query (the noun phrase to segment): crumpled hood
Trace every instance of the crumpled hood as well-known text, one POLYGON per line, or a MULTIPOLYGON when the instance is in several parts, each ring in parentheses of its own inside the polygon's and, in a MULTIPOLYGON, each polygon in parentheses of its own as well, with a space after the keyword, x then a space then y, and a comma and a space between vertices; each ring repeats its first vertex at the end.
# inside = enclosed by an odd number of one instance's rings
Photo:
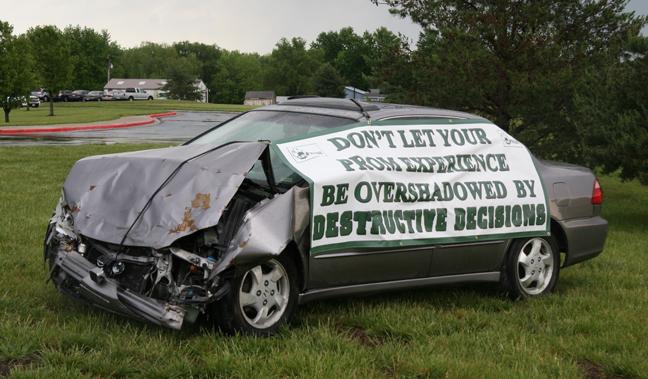
POLYGON ((234 195, 247 174, 268 145, 262 142, 240 142, 217 147, 213 145, 191 145, 151 150, 87 157, 76 162, 65 181, 63 191, 64 200, 72 212, 75 230, 84 236, 118 245, 152 195, 151 203, 124 240, 124 245, 160 248, 168 246, 177 239, 197 231, 217 224, 225 208, 234 195))

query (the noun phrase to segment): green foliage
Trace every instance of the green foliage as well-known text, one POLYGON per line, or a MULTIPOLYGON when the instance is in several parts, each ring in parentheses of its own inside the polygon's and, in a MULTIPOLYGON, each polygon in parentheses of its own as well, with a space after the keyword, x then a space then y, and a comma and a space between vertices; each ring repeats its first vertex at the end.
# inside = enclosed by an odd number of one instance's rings
POLYGON ((338 71, 329 63, 323 63, 314 74, 314 86, 315 92, 318 96, 331 97, 344 97, 344 85, 343 80, 338 71))
POLYGON ((98 32, 90 28, 83 28, 79 26, 69 26, 63 30, 64 37, 68 44, 70 53, 73 58, 71 62, 74 68, 74 73, 68 85, 69 89, 101 90, 106 82, 107 76, 108 62, 113 59, 119 56, 120 50, 118 46, 110 40, 110 36, 106 30, 98 32))
POLYGON ((196 76, 188 69, 187 65, 182 64, 180 60, 177 65, 171 67, 166 76, 168 81, 163 90, 168 91, 170 99, 179 100, 199 100, 202 96, 195 84, 196 80, 196 76))
POLYGON ((320 63, 316 51, 306 49, 306 41, 300 38, 295 38, 288 40, 284 38, 279 41, 265 63, 267 68, 266 69, 264 82, 266 88, 273 88, 278 95, 305 95, 312 94, 314 90, 312 75, 317 69, 320 63))
POLYGON ((11 110, 20 106, 24 97, 28 103, 30 91, 34 85, 33 64, 33 60, 30 51, 29 41, 22 37, 16 37, 12 34, 13 28, 8 23, 0 21, 0 106, 3 110, 5 123, 10 122, 9 115, 11 110))
POLYGON ((219 85, 219 83, 212 80, 217 72, 220 65, 222 51, 215 45, 209 45, 186 41, 185 41, 172 44, 178 55, 178 56, 187 58, 194 57, 198 62, 198 70, 197 77, 203 80, 210 92, 214 91, 219 85))
POLYGON ((648 185, 648 120, 648 37, 637 37, 631 41, 622 60, 604 70, 593 69, 588 71, 585 76, 578 81, 575 102, 577 112, 572 118, 580 139, 583 143, 584 153, 588 163, 594 167, 600 167, 606 174, 620 169, 621 177, 625 179, 637 178, 644 184, 648 185))
POLYGON ((38 26, 28 30, 27 36, 37 59, 35 59, 36 72, 40 81, 50 94, 50 116, 54 115, 53 103, 51 99, 59 90, 64 89, 70 85, 75 61, 71 54, 70 47, 63 33, 55 26, 47 25, 49 26, 38 26))
POLYGON ((347 82, 346 84, 359 88, 367 89, 369 85, 367 78, 371 73, 370 55, 372 54, 369 34, 367 32, 364 37, 356 34, 352 28, 348 27, 336 31, 324 32, 319 34, 316 40, 312 45, 313 48, 322 50, 325 62, 330 63, 341 75, 347 82))
POLYGON ((134 78, 165 79, 171 71, 176 69, 181 66, 197 78, 200 68, 200 64, 197 58, 192 54, 185 56, 180 56, 174 47, 162 44, 147 42, 142 44, 138 47, 124 50, 119 58, 115 61, 113 77, 134 78))
MULTIPOLYGON (((454 0, 423 1, 405 0, 386 0, 394 13, 409 17, 425 28, 416 49, 411 55, 411 70, 413 79, 408 87, 401 90, 400 96, 407 102, 476 112, 490 119, 525 143, 541 157, 579 162, 587 161, 584 144, 574 123, 576 84, 590 70, 605 72, 610 65, 616 64, 630 37, 636 36, 646 19, 625 11, 627 0, 594 1, 550 0, 525 1, 491 0, 460 1, 454 0)), ((402 78, 386 76, 382 79, 391 83, 399 82, 402 78)))
POLYGON ((217 71, 212 78, 211 82, 216 83, 214 89, 211 93, 212 99, 217 102, 237 104, 243 104, 246 91, 263 89, 263 71, 260 56, 257 54, 251 54, 241 53, 237 51, 223 51, 220 57, 217 71))

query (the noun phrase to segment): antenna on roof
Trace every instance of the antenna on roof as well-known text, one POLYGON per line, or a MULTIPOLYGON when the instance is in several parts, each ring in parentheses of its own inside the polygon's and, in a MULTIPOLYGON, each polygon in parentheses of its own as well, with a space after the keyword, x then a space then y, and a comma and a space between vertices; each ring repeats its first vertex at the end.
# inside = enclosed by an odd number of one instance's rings
POLYGON ((367 120, 369 125, 370 123, 371 125, 371 118, 369 114, 359 102, 354 99, 348 99, 352 102, 360 109, 360 111, 367 120))

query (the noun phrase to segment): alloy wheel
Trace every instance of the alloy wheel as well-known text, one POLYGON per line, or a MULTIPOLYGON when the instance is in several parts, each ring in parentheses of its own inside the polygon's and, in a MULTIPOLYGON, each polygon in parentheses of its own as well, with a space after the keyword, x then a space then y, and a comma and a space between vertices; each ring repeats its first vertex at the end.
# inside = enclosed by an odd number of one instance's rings
POLYGON ((549 285, 554 274, 554 252, 551 246, 545 239, 539 238, 532 238, 523 245, 519 252, 517 260, 517 278, 522 290, 529 295, 537 295, 543 292, 549 285))
POLYGON ((283 266, 279 261, 272 259, 265 263, 254 267, 245 273, 239 289, 239 305, 243 316, 248 324, 256 328, 261 329, 269 328, 278 322, 286 310, 289 302, 290 290, 290 283, 287 272, 283 266))

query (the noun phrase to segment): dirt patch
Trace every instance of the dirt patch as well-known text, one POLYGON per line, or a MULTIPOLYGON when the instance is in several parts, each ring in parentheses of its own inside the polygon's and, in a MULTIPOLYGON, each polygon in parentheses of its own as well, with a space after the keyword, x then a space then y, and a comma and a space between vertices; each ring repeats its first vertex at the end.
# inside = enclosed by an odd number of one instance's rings
POLYGON ((32 355, 28 356, 14 359, 4 360, 0 360, 0 378, 8 377, 13 369, 22 367, 26 366, 30 364, 36 360, 36 356, 32 355))
POLYGON ((370 347, 375 347, 385 344, 385 337, 375 336, 369 335, 365 329, 357 326, 339 325, 336 328, 339 333, 356 342, 363 346, 370 347))
POLYGON ((621 378, 620 376, 609 374, 605 372, 604 368, 600 365, 596 363, 589 360, 580 360, 577 364, 583 373, 583 376, 588 379, 616 379, 621 378))

